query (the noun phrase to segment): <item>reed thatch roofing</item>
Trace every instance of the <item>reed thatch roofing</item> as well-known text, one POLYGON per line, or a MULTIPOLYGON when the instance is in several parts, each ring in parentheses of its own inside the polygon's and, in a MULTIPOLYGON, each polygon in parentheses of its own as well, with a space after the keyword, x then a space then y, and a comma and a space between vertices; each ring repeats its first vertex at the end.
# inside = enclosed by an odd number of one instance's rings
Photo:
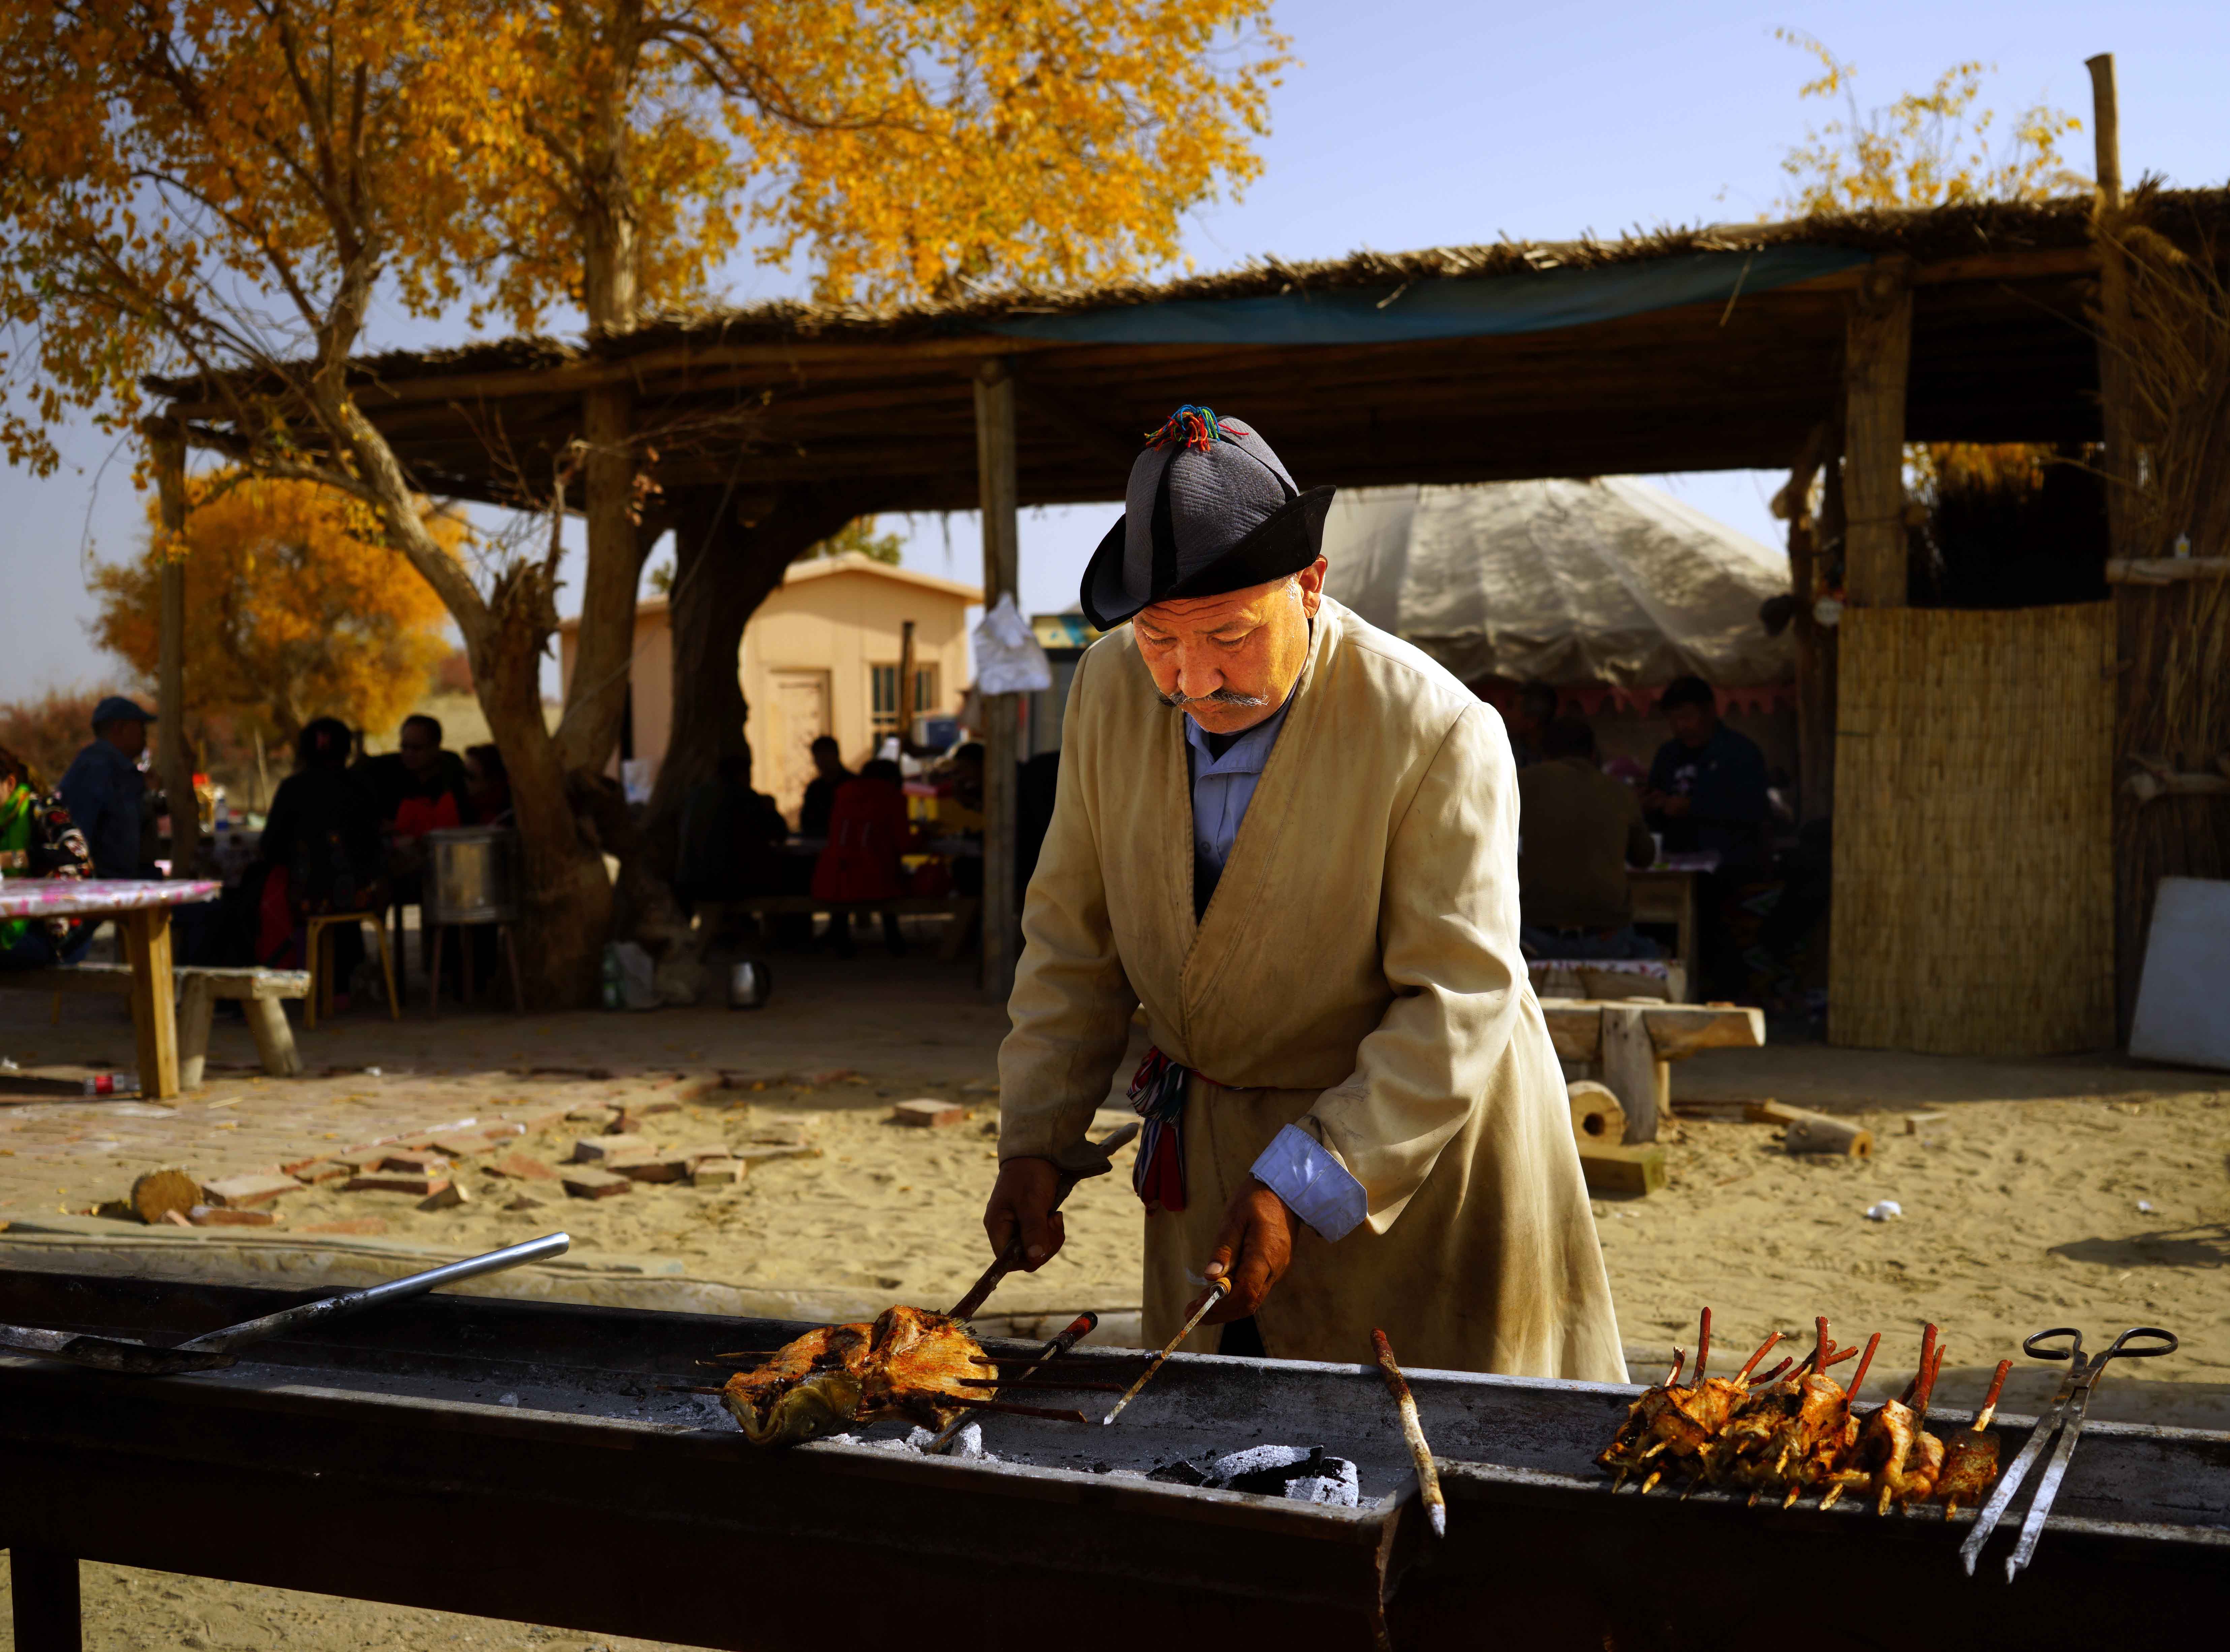
MULTIPOLYGON (((1024 503, 1117 497, 1140 433, 1183 401, 1244 413, 1266 431, 1304 485, 1439 481, 1780 466, 1836 401, 1844 316, 1859 268, 1882 256, 1911 260, 1917 292, 1908 433, 1914 440, 2085 440, 2097 435, 2095 352, 2082 317, 2091 271, 2088 197, 1650 232, 1616 240, 1447 247, 1304 263, 1263 260, 1218 274, 1055 290, 1003 290, 892 309, 786 302, 662 315, 621 335, 578 343, 529 336, 362 360, 358 401, 430 491, 511 501, 579 430, 579 394, 590 385, 628 382, 663 484, 769 490, 793 482, 860 485, 880 509, 965 508, 976 501, 972 376, 986 357, 1007 357, 1019 380, 1019 478, 1024 503)), ((2230 228, 2230 191, 2164 194, 2162 227, 2196 236, 2230 228)), ((189 418, 220 416, 203 383, 157 382, 189 418)))

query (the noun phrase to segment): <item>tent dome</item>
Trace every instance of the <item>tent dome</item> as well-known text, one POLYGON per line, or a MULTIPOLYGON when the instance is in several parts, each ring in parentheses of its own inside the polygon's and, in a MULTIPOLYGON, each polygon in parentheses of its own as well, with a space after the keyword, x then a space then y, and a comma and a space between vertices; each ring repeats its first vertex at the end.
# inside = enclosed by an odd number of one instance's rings
POLYGON ((1323 537, 1330 593, 1371 623, 1421 647, 1466 682, 1491 676, 1567 685, 1659 686, 1687 673, 1728 688, 1787 683, 1795 671, 1792 638, 1768 636, 1757 616, 1762 602, 1790 588, 1786 556, 1631 477, 1343 490, 1333 503, 1323 537))

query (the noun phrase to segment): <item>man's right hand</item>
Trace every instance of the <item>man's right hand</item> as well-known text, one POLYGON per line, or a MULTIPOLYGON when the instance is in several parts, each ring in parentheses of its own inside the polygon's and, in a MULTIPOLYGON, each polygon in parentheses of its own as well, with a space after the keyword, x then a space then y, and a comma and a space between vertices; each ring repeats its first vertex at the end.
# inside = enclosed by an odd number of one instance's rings
POLYGON ((1034 1157, 1016 1157, 1002 1162, 984 1212, 984 1228, 995 1256, 1003 1255, 1018 1233, 1022 1241, 1023 1270, 1034 1272, 1059 1251, 1066 1237, 1062 1217, 1055 1206, 1060 1175, 1052 1160, 1034 1157))

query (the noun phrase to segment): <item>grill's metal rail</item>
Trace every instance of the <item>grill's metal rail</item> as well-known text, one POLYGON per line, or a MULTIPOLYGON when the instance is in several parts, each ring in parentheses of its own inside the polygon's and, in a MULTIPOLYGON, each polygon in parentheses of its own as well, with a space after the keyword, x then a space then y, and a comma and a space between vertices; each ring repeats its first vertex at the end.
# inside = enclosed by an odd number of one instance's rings
MULTIPOLYGON (((2035 1565, 2015 1585, 1963 1577, 1954 1557, 1963 1520, 1743 1508, 1737 1500, 1610 1494, 1587 1462, 1617 1423, 1630 1389, 1411 1372, 1451 1508, 1446 1543, 1420 1542, 1412 1475, 1395 1413, 1374 1369, 1177 1357, 1114 1430, 997 1417, 985 1425, 996 1466, 826 1443, 772 1456, 748 1449, 712 1398, 666 1390, 705 1380, 693 1361, 715 1352, 777 1346, 802 1327, 771 1322, 437 1296, 261 1348, 230 1371, 148 1382, 22 1360, 0 1360, 0 1541, 18 1551, 17 1585, 60 1596, 59 1572, 38 1555, 70 1556, 718 1648, 775 1648, 873 1620, 976 1647, 1061 1623, 1064 1647, 1191 1645, 1287 1635, 1320 1647, 1498 1642, 1512 1647, 1679 1648, 1805 1624, 1808 1648, 2000 1643, 2016 1632, 2091 1633, 2143 1598, 2150 1628, 2219 1626, 2230 1591, 2230 1436, 2102 1424, 2085 1432, 2035 1565), (1263 1441, 1324 1445, 1358 1463, 1364 1506, 1346 1511, 1111 1475, 1263 1441)), ((0 1275, 0 1319, 171 1340, 287 1304, 287 1293, 15 1273, 0 1275)), ((1088 1346, 1072 1357, 1083 1380, 1097 1363, 1088 1346)), ((2027 1424, 2001 1418, 2010 1451, 2027 1424)))

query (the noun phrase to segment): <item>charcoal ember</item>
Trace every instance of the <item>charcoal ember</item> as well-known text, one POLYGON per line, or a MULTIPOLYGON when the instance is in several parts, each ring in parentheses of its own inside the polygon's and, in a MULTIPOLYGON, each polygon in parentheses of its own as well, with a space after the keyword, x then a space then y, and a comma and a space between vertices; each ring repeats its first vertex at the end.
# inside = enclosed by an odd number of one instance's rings
POLYGON ((1261 1445, 1213 1458, 1200 1465, 1182 1460, 1155 1469, 1145 1477, 1159 1482, 1204 1487, 1341 1507, 1359 1505, 1359 1474, 1352 1462, 1327 1453, 1323 1447, 1261 1445))

